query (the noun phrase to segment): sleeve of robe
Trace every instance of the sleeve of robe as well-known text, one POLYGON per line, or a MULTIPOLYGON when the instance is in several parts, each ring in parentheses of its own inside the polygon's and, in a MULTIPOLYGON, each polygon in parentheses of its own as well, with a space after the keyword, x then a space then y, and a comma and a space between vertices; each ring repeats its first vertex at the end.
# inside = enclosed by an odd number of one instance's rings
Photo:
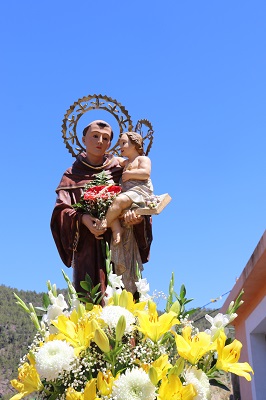
POLYGON ((63 262, 67 267, 71 266, 74 245, 77 244, 78 239, 79 227, 80 227, 82 214, 71 207, 71 200, 69 192, 64 190, 59 190, 55 206, 52 214, 51 221, 51 229, 54 240, 60 256, 63 262))
POLYGON ((144 216, 144 220, 139 224, 134 225, 134 233, 139 249, 142 262, 145 263, 149 261, 150 249, 153 237, 152 236, 152 230, 151 217, 149 216, 144 216))

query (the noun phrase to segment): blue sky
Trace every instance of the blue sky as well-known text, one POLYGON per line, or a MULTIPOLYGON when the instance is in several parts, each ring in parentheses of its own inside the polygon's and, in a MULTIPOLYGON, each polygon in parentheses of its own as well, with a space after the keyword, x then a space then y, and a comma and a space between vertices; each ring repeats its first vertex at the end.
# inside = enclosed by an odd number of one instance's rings
MULTIPOLYGON (((173 200, 160 215, 153 218, 154 239, 149 263, 145 265, 144 275, 149 281, 152 290, 167 292, 172 270, 175 275, 175 287, 177 291, 182 283, 186 284, 188 297, 194 297, 193 306, 202 306, 230 290, 245 266, 265 229, 265 203, 266 53, 266 1, 225 0, 155 1, 113 2, 107 1, 95 2, 82 0, 76 3, 65 0, 39 2, 11 0, 2 4, 0 19, 1 57, 0 71, 1 91, 0 95, 2 140, 1 153, 2 186, 1 239, 1 270, 0 283, 17 289, 45 291, 48 278, 59 287, 65 287, 61 272, 62 267, 72 277, 72 271, 63 267, 50 232, 50 218, 55 200, 55 189, 64 171, 74 160, 63 145, 61 126, 65 112, 74 101, 89 94, 105 94, 119 101, 127 108, 134 122, 141 118, 150 119, 156 132, 150 155, 152 162, 152 180, 157 194, 168 192, 173 200)), ((221 307, 224 297, 212 306, 221 307)))

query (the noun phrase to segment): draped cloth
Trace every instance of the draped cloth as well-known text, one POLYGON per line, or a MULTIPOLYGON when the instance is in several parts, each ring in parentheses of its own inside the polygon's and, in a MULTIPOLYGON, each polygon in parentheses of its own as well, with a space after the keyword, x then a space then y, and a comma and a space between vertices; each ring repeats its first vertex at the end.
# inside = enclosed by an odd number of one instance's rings
MULTIPOLYGON (((51 219, 51 230, 59 254, 64 264, 68 267, 73 266, 73 283, 77 291, 82 291, 80 285, 80 281, 85 279, 86 273, 90 275, 94 285, 100 283, 102 293, 106 288, 106 279, 105 256, 102 250, 101 240, 96 239, 86 226, 81 223, 83 212, 75 209, 71 206, 79 201, 85 184, 94 179, 94 175, 104 170, 109 172, 115 183, 119 184, 122 172, 122 168, 115 157, 109 154, 105 156, 105 160, 103 166, 96 168, 86 163, 86 154, 81 154, 77 158, 73 165, 64 173, 60 183, 56 190, 57 196, 56 202, 51 219)), ((151 222, 150 217, 145 216, 142 223, 132 226, 131 239, 134 243, 133 248, 136 253, 136 259, 144 263, 148 262, 152 236, 151 222)), ((126 269, 123 274, 123 278, 125 286, 134 288, 131 282, 135 277, 127 256, 120 262, 123 252, 120 251, 119 255, 115 256, 117 265, 124 265, 126 269)), ((103 236, 103 240, 110 245, 112 235, 109 228, 103 236)), ((126 244, 124 249, 128 248, 130 244, 126 244)), ((121 270, 121 267, 117 266, 117 271, 121 270)))
POLYGON ((134 235, 133 226, 125 226, 121 240, 120 244, 113 244, 113 240, 111 238, 111 259, 114 264, 114 272, 118 275, 122 275, 123 279, 122 278, 126 290, 132 292, 130 293, 135 293, 137 289, 135 283, 138 279, 136 273, 137 266, 141 272, 143 269, 143 267, 141 258, 138 246, 134 235))
POLYGON ((150 178, 146 179, 148 180, 130 180, 121 183, 122 191, 123 193, 129 197, 132 202, 132 208, 139 207, 145 207, 147 206, 146 202, 152 198, 153 194, 153 186, 150 178))

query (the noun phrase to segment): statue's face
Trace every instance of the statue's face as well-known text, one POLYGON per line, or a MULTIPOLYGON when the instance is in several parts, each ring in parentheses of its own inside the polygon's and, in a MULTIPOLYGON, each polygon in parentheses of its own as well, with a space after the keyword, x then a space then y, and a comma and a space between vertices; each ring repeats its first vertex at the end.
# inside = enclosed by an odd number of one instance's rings
POLYGON ((92 123, 88 130, 87 130, 86 134, 82 139, 84 144, 86 148, 87 156, 103 156, 108 149, 111 143, 111 128, 108 126, 102 128, 97 125, 96 123, 92 123))

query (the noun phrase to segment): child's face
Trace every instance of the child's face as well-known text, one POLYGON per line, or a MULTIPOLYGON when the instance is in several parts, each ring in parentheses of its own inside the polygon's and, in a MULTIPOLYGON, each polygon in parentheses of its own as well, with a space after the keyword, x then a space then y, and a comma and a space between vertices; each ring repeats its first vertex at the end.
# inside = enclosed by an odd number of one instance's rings
POLYGON ((122 135, 120 138, 119 143, 121 155, 124 157, 128 157, 135 149, 135 147, 133 143, 131 142, 126 134, 122 134, 122 135))

